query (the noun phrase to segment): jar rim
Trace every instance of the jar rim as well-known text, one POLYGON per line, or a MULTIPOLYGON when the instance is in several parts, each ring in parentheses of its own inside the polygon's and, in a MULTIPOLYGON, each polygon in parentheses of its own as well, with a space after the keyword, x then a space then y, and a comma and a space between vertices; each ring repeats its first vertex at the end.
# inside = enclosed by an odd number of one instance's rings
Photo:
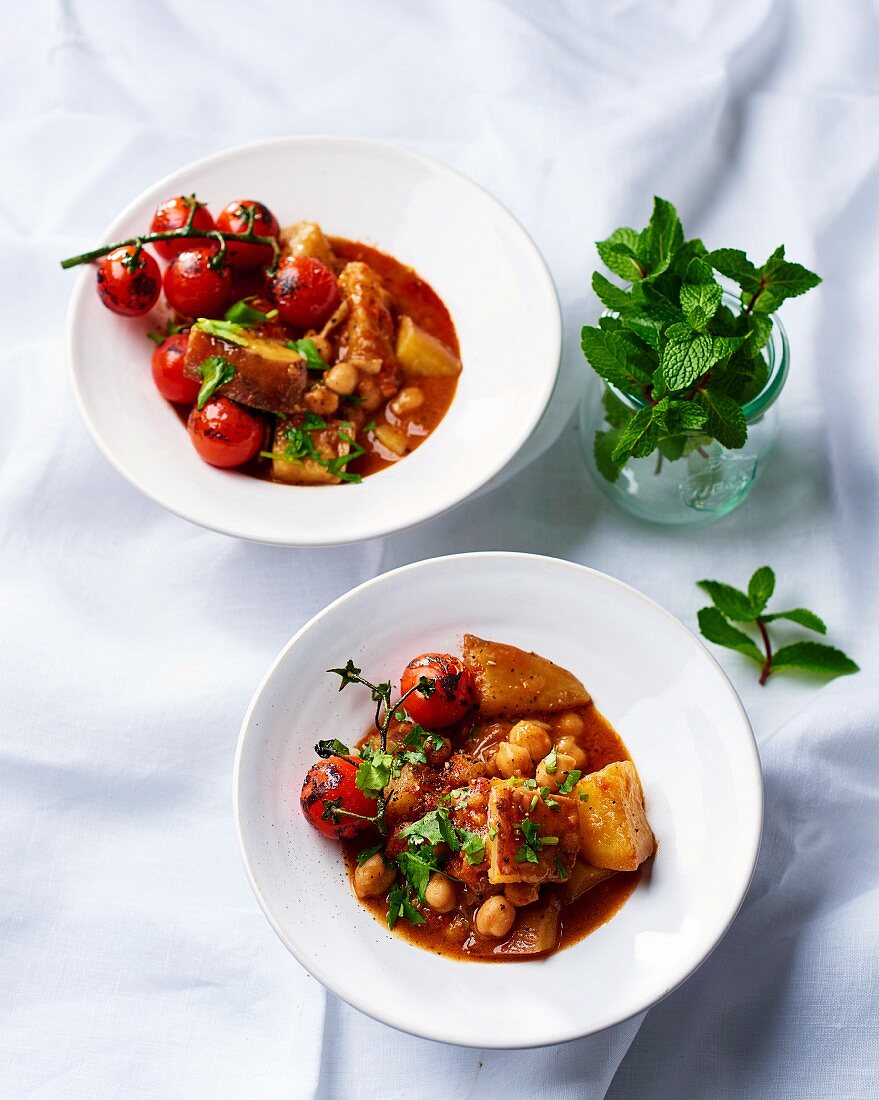
MULTIPOLYGON (((746 421, 750 421, 765 413, 777 399, 785 384, 789 370, 789 345, 786 331, 777 313, 768 315, 772 321, 772 331, 765 347, 761 352, 769 366, 769 374, 762 390, 741 407, 746 421)), ((647 407, 647 401, 623 392, 611 383, 604 382, 622 402, 635 409, 647 407)), ((741 299, 737 296, 724 288, 723 299, 725 304, 738 307, 738 312, 741 313, 741 299)), ((605 316, 616 316, 612 311, 605 311, 605 316)))

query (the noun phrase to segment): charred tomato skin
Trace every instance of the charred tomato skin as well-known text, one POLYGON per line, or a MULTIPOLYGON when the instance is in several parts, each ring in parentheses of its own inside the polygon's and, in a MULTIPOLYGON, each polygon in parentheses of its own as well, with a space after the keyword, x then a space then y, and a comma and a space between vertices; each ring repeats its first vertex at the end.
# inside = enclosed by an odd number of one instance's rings
POLYGON ((404 694, 415 687, 421 677, 431 680, 436 686, 429 698, 416 691, 406 699, 405 708, 413 720, 428 728, 445 728, 462 719, 474 704, 474 692, 471 674, 458 656, 444 653, 424 653, 410 661, 403 673, 401 680, 401 689, 404 694))
POLYGON ((181 315, 192 318, 220 316, 228 303, 232 287, 232 279, 228 264, 216 260, 217 248, 188 248, 172 259, 164 274, 163 287, 167 303, 181 315))
POLYGON ((200 411, 194 407, 190 414, 187 425, 191 441, 202 459, 210 465, 225 468, 237 467, 254 458, 261 448, 265 433, 262 421, 224 396, 218 395, 211 398, 200 411))
POLYGON ((271 279, 271 290, 281 318, 289 324, 302 329, 319 328, 325 324, 341 302, 341 295, 336 278, 332 271, 319 261, 310 257, 296 256, 283 259, 271 279))
MULTIPOLYGON (((254 209, 253 233, 258 236, 278 238, 280 231, 278 220, 274 215, 262 202, 246 199, 232 201, 219 214, 216 221, 216 228, 221 232, 233 234, 242 234, 247 231, 249 215, 248 210, 254 209)), ((245 268, 264 266, 272 262, 274 251, 270 246, 251 243, 239 243, 229 241, 226 246, 230 262, 235 266, 245 268)))
POLYGON ((153 379, 158 390, 167 401, 177 404, 193 404, 196 400, 200 387, 197 381, 187 378, 184 373, 185 357, 189 336, 188 331, 171 334, 153 350, 151 366, 153 379))
MULTIPOLYGON (((150 233, 169 232, 183 228, 187 223, 190 213, 190 206, 185 196, 178 196, 166 200, 157 207, 150 226, 150 233)), ((207 240, 200 238, 185 238, 180 240, 156 241, 153 246, 158 254, 166 260, 170 260, 181 252, 194 247, 207 245, 207 240)), ((197 203, 191 227, 206 232, 215 230, 214 220, 204 204, 197 203)))
POLYGON ((127 245, 115 249, 99 260, 97 267, 97 290, 102 303, 113 312, 125 316, 140 316, 150 311, 158 300, 162 284, 162 279, 158 264, 152 255, 134 245, 127 245))
POLYGON ((376 801, 366 796, 355 784, 358 761, 348 757, 332 756, 312 765, 305 777, 300 796, 300 803, 303 813, 311 825, 323 835, 336 840, 351 838, 371 827, 371 823, 360 819, 335 815, 334 809, 342 809, 365 816, 373 816, 376 811, 376 801))

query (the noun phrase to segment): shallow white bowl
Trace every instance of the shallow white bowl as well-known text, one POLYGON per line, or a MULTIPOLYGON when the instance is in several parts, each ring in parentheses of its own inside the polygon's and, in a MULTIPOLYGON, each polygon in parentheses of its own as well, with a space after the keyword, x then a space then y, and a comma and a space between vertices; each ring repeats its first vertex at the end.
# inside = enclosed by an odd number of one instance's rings
POLYGON ((236 761, 234 785, 235 815, 248 876, 268 919, 293 954, 322 984, 359 1009, 392 1026, 431 1039, 481 1048, 537 1046, 584 1036, 624 1020, 661 999, 698 967, 726 931, 747 890, 756 860, 762 822, 762 785, 758 755, 748 720, 728 679, 700 642, 664 609, 631 588, 599 572, 555 559, 508 553, 483 553, 434 559, 401 568, 359 586, 317 615, 286 646, 257 690, 242 726, 236 761), (639 769, 659 850, 651 869, 619 913, 585 940, 543 961, 509 964, 464 963, 433 955, 390 933, 359 905, 349 888, 338 846, 311 829, 299 810, 298 793, 318 738, 354 739, 370 726, 370 698, 353 687, 340 694, 337 679, 323 672, 352 658, 374 682, 398 675, 412 655, 428 650, 459 650, 463 633, 469 631, 536 651, 578 674, 622 736, 639 769))
POLYGON ((457 327, 464 367, 453 404, 435 434, 403 461, 355 486, 289 487, 210 467, 198 458, 174 410, 159 396, 150 375, 149 319, 133 321, 110 314, 97 299, 93 267, 83 268, 71 299, 68 323, 69 360, 78 407, 96 442, 114 467, 142 492, 179 515, 214 530, 257 541, 294 546, 334 545, 382 536, 434 517, 472 495, 504 467, 529 437, 549 401, 558 371, 561 341, 560 311, 550 275, 534 244, 513 217, 486 191, 448 167, 401 149, 343 138, 291 138, 243 146, 191 164, 149 188, 114 221, 102 237, 108 242, 146 231, 156 205, 165 197, 194 191, 216 211, 236 197, 264 200, 284 225, 302 218, 319 221, 328 233, 371 243, 413 267, 443 298, 457 327))

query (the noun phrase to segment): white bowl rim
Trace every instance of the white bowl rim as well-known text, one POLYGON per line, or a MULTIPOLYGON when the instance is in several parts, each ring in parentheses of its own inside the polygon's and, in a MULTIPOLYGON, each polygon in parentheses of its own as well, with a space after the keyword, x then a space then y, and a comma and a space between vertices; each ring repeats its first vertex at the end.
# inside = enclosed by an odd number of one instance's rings
POLYGON ((105 442, 80 387, 74 346, 76 321, 81 302, 90 284, 91 265, 83 265, 70 297, 65 328, 66 360, 77 411, 95 443, 115 471, 147 497, 183 519, 222 534, 262 544, 312 548, 347 545, 402 532, 450 511, 479 492, 510 463, 532 435, 551 400, 561 368, 563 327, 560 300, 549 268, 534 239, 507 206, 471 177, 439 160, 393 143, 328 134, 312 135, 292 135, 259 140, 229 147, 183 165, 142 190, 109 224, 98 237, 98 244, 111 242, 124 222, 135 213, 149 192, 171 185, 181 173, 203 170, 232 156, 284 146, 324 145, 354 145, 409 158, 439 174, 454 179, 478 192, 504 216, 512 235, 517 237, 533 262, 533 277, 539 279, 554 306, 548 359, 555 363, 553 372, 546 371, 528 416, 523 417, 518 431, 509 434, 507 445, 496 448, 496 461, 484 465, 467 492, 437 507, 429 504, 434 494, 408 494, 418 504, 405 519, 377 522, 371 530, 348 537, 341 535, 329 539, 309 538, 306 531, 292 542, 289 536, 268 537, 249 534, 245 525, 192 516, 186 509, 172 506, 158 489, 149 488, 128 466, 125 460, 105 442))
POLYGON ((725 936, 744 902, 753 879, 761 844, 764 812, 764 786, 758 747, 749 718, 740 697, 721 665, 700 639, 660 603, 625 582, 592 567, 551 556, 510 551, 479 551, 438 556, 402 565, 363 582, 336 599, 308 620, 279 652, 256 689, 242 721, 234 761, 232 791, 235 828, 248 881, 266 917, 281 941, 302 966, 328 990, 372 1019, 414 1036, 458 1046, 482 1049, 529 1049, 569 1042, 604 1031, 637 1016, 658 1004, 677 989, 703 965, 725 936), (736 899, 727 912, 715 941, 679 978, 647 1003, 628 1013, 604 1019, 585 1032, 576 1027, 549 1042, 541 1041, 531 1043, 475 1042, 467 1032, 438 1031, 425 1027, 419 1028, 416 1021, 395 1016, 393 1005, 380 1010, 364 996, 341 991, 316 962, 288 936, 261 890, 249 859, 243 833, 240 799, 240 772, 252 718, 263 694, 287 654, 316 623, 367 589, 385 583, 405 573, 415 572, 440 562, 466 561, 476 559, 548 561, 571 570, 573 574, 590 574, 636 596, 662 616, 706 655, 719 673, 721 682, 738 711, 747 732, 752 784, 756 804, 750 841, 752 852, 749 868, 740 884, 736 899))

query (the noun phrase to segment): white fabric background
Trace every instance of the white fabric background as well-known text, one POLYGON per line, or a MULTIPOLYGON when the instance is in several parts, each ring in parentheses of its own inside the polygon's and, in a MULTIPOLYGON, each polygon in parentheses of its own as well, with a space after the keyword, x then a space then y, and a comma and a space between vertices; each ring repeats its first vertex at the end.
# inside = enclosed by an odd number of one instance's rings
POLYGON ((879 682, 876 677, 877 612, 876 286, 879 282, 879 10, 874 2, 636 2, 251 2, 36 0, 7 9, 0 44, 0 229, 5 427, 0 437, 0 697, 3 703, 0 742, 0 1096, 17 1098, 580 1097, 867 1097, 875 1088, 879 682), (569 342, 565 402, 585 377, 576 349, 578 327, 598 311, 587 290, 594 240, 618 224, 643 222, 653 192, 677 201, 688 229, 715 245, 742 245, 762 259, 778 242, 825 277, 821 289, 784 307, 793 350, 780 454, 748 505, 712 529, 686 534, 644 528, 613 510, 587 481, 570 424, 518 478, 446 517, 384 542, 335 551, 288 551, 244 544, 194 528, 142 498, 104 463, 76 417, 64 371, 62 325, 72 278, 56 260, 90 243, 114 213, 155 178, 199 155, 262 136, 332 132, 388 140, 442 158, 492 189, 524 222, 547 256, 562 297, 569 342), (751 712, 767 775, 767 830, 754 887, 735 926, 699 974, 645 1018, 559 1049, 505 1053, 454 1050, 396 1034, 329 997, 286 953, 260 914, 240 866, 230 814, 230 768, 240 718, 259 675, 287 638, 329 599, 382 570, 426 556, 489 547, 550 553, 608 570, 660 600, 690 626, 702 601, 692 582, 705 574, 741 582, 764 561, 778 568, 780 602, 813 606, 866 671, 822 689, 794 677, 757 688, 753 669, 733 654, 719 654, 751 712))

